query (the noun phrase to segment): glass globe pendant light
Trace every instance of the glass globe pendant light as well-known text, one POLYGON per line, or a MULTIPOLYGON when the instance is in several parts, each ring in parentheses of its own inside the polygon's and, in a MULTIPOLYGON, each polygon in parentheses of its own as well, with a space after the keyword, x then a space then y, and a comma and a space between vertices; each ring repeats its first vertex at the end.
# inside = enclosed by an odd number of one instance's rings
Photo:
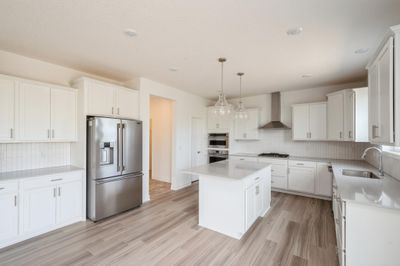
POLYGON ((242 75, 243 77, 244 73, 240 72, 236 74, 239 76, 240 80, 240 93, 238 106, 237 106, 235 114, 235 119, 247 119, 248 117, 248 115, 246 109, 243 104, 242 99, 242 75))
POLYGON ((223 63, 227 61, 226 60, 225 58, 219 58, 218 61, 219 62, 221 63, 221 87, 219 91, 218 99, 214 106, 214 113, 221 116, 230 115, 232 110, 232 108, 231 104, 229 104, 224 93, 223 88, 223 63))

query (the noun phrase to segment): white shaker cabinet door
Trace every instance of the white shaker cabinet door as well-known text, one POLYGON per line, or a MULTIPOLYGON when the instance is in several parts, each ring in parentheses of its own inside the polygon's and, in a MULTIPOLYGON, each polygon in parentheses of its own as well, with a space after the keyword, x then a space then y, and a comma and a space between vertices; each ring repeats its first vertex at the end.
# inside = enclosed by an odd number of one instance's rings
POLYGON ((0 78, 0 141, 10 141, 14 139, 15 131, 15 90, 15 82, 11 80, 7 79, 0 78))
POLYGON ((331 197, 332 195, 332 174, 329 169, 330 164, 326 163, 317 163, 316 185, 316 194, 331 197))
POLYGON ((59 89, 54 89, 54 87, 51 91, 51 139, 57 141, 72 141, 76 140, 77 128, 76 130, 77 122, 76 120, 77 116, 76 114, 77 110, 77 96, 75 90, 59 89))
POLYGON ((293 116, 292 121, 292 125, 293 139, 296 140, 305 140, 309 139, 309 107, 308 103, 303 105, 299 105, 293 106, 292 115, 293 116))
POLYGON ((288 189, 291 190, 301 192, 310 193, 314 193, 315 189, 315 168, 297 167, 290 167, 289 169, 288 182, 288 189))
POLYGON ((56 187, 52 186, 47 186, 45 187, 33 188, 24 190, 23 217, 23 229, 24 233, 33 233, 39 231, 44 230, 55 225, 56 223, 56 187))
POLYGON ((352 90, 346 90, 344 93, 344 139, 347 141, 351 141, 355 139, 355 92, 352 90))
POLYGON ((33 83, 21 82, 19 86, 19 124, 19 139, 23 141, 46 141, 50 140, 50 88, 46 86, 33 83))
POLYGON ((57 207, 58 212, 57 217, 58 217, 57 222, 59 224, 63 224, 73 222, 79 220, 82 216, 83 201, 82 196, 82 180, 76 180, 68 183, 60 184, 57 188, 57 196, 58 200, 57 207))
POLYGON ((111 85, 100 83, 101 82, 90 81, 88 86, 88 90, 87 101, 88 107, 87 113, 91 115, 110 116, 116 115, 115 104, 115 87, 111 85))
POLYGON ((343 134, 344 116, 344 110, 343 112, 344 106, 343 107, 344 102, 343 93, 336 93, 338 94, 329 95, 328 98, 328 139, 331 140, 343 140, 344 136, 343 134))
POLYGON ((139 119, 139 92, 135 90, 124 88, 118 88, 116 91, 117 96, 116 99, 116 115, 121 117, 124 118, 139 119))
POLYGON ((309 123, 310 133, 309 135, 310 139, 315 140, 326 140, 327 138, 327 134, 326 130, 327 124, 327 104, 325 103, 317 103, 315 104, 310 104, 309 107, 309 123))
POLYGON ((16 193, 8 193, 10 194, 0 195, 0 208, 1 212, 0 227, 0 242, 5 241, 14 237, 18 236, 18 208, 17 204, 18 204, 17 200, 18 200, 16 193))

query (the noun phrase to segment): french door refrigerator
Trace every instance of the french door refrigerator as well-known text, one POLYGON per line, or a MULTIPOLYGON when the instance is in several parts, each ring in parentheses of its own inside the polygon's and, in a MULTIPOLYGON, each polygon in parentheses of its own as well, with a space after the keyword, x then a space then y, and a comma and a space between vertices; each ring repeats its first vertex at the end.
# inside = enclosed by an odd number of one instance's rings
POLYGON ((87 117, 87 182, 88 196, 87 200, 88 218, 95 221, 111 216, 136 207, 140 206, 142 202, 142 122, 135 120, 118 119, 102 117, 87 117))

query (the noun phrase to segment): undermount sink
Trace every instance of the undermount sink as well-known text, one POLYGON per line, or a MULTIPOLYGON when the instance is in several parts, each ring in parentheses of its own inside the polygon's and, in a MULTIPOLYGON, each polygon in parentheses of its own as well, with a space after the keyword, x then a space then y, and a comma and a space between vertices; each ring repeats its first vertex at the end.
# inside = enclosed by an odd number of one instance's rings
POLYGON ((380 179, 382 178, 369 171, 353 170, 347 169, 343 169, 342 172, 343 175, 348 176, 358 177, 367 178, 376 179, 380 179))

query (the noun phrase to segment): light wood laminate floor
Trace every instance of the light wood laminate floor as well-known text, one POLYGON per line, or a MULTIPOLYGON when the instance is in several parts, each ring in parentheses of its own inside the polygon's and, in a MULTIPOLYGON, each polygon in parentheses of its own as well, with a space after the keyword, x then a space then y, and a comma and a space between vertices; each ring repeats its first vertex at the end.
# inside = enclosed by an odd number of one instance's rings
POLYGON ((198 226, 198 185, 194 184, 190 187, 176 192, 171 191, 137 209, 122 214, 97 223, 81 222, 7 248, 0 251, 0 265, 174 265, 319 265, 338 265, 335 252, 335 242, 334 225, 331 211, 330 202, 326 201, 279 193, 273 193, 272 207, 266 216, 257 220, 248 233, 240 240, 236 240, 198 226))
POLYGON ((171 184, 166 182, 159 181, 154 179, 150 179, 149 184, 150 182, 150 198, 153 200, 157 199, 161 197, 166 193, 170 192, 171 190, 171 184))

